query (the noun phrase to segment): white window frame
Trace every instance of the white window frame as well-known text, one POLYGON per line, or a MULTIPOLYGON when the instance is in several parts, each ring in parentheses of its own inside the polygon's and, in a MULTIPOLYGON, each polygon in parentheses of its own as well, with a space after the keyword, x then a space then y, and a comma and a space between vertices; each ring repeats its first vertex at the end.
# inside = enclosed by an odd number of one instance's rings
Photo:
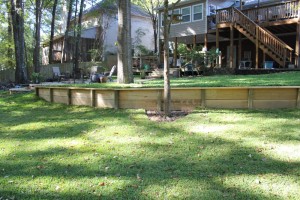
POLYGON ((182 20, 184 16, 188 16, 187 15, 183 15, 183 14, 182 10, 185 9, 187 9, 188 8, 190 12, 189 14, 190 18, 189 21, 181 21, 182 24, 183 23, 190 23, 192 19, 192 13, 191 6, 187 6, 189 7, 185 7, 181 8, 180 12, 181 10, 181 20, 182 20))
POLYGON ((203 16, 204 15, 203 11, 204 11, 203 7, 203 3, 199 4, 197 4, 192 6, 192 20, 195 21, 202 21, 204 17, 203 16), (201 6, 202 7, 201 12, 195 13, 194 11, 194 7, 196 7, 197 6, 201 6), (202 17, 201 19, 194 19, 194 15, 197 14, 199 14, 202 13, 202 17))
MULTIPOLYGON (((174 9, 173 12, 174 15, 175 13, 175 11, 179 11, 180 12, 176 13, 180 15, 181 13, 181 9, 177 8, 179 9, 174 9)), ((170 25, 176 25, 180 24, 180 22, 174 23, 174 22, 170 25)), ((171 13, 169 14, 172 14, 172 10, 171 13)), ((181 18, 182 17, 178 18, 181 19, 181 18)))

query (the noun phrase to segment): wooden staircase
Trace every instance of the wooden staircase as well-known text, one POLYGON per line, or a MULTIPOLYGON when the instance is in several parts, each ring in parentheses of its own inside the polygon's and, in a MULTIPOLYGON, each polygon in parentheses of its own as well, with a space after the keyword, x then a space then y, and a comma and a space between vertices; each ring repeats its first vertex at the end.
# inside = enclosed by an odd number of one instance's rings
POLYGON ((232 7, 233 8, 229 8, 218 10, 216 18, 218 24, 223 23, 228 23, 230 24, 241 33, 246 36, 246 37, 260 48, 263 52, 269 56, 275 61, 282 67, 285 67, 287 62, 288 63, 292 62, 292 53, 293 49, 276 36, 266 29, 260 26, 236 8, 232 7))

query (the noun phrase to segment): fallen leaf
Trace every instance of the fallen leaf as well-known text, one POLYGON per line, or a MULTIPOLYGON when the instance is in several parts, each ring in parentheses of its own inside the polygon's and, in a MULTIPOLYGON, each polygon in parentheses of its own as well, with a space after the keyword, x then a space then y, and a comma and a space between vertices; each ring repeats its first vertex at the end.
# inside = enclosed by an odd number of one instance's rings
POLYGON ((99 183, 99 186, 105 186, 105 184, 106 183, 103 182, 99 183))
POLYGON ((39 169, 43 169, 45 167, 42 165, 40 165, 35 168, 39 169))

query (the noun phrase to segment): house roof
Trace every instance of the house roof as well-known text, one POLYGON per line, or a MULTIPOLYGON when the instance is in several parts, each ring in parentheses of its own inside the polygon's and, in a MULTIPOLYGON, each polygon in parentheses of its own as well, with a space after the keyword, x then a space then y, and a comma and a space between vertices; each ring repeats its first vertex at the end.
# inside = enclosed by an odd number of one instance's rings
MULTIPOLYGON (((84 15, 88 15, 98 11, 101 12, 109 10, 110 11, 118 13, 117 12, 117 6, 116 4, 111 2, 108 0, 104 0, 96 4, 92 7, 87 10, 84 11, 84 15)), ((136 5, 131 3, 131 14, 135 16, 145 17, 149 17, 149 14, 144 10, 140 7, 136 5)))

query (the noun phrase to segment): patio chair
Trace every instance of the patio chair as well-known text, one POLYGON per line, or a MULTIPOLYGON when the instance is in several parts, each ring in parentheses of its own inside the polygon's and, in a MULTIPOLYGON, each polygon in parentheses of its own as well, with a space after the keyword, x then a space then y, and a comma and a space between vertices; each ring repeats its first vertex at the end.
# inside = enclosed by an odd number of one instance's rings
POLYGON ((53 79, 58 79, 59 83, 63 77, 64 79, 65 77, 65 75, 62 75, 60 71, 60 68, 58 67, 52 67, 53 73, 53 79))
POLYGON ((190 75, 194 76, 194 65, 190 63, 188 63, 181 68, 183 72, 184 77, 185 76, 189 76, 190 75))
POLYGON ((114 81, 112 79, 112 76, 116 69, 116 65, 114 65, 111 69, 108 75, 107 76, 107 77, 110 82, 114 81))

